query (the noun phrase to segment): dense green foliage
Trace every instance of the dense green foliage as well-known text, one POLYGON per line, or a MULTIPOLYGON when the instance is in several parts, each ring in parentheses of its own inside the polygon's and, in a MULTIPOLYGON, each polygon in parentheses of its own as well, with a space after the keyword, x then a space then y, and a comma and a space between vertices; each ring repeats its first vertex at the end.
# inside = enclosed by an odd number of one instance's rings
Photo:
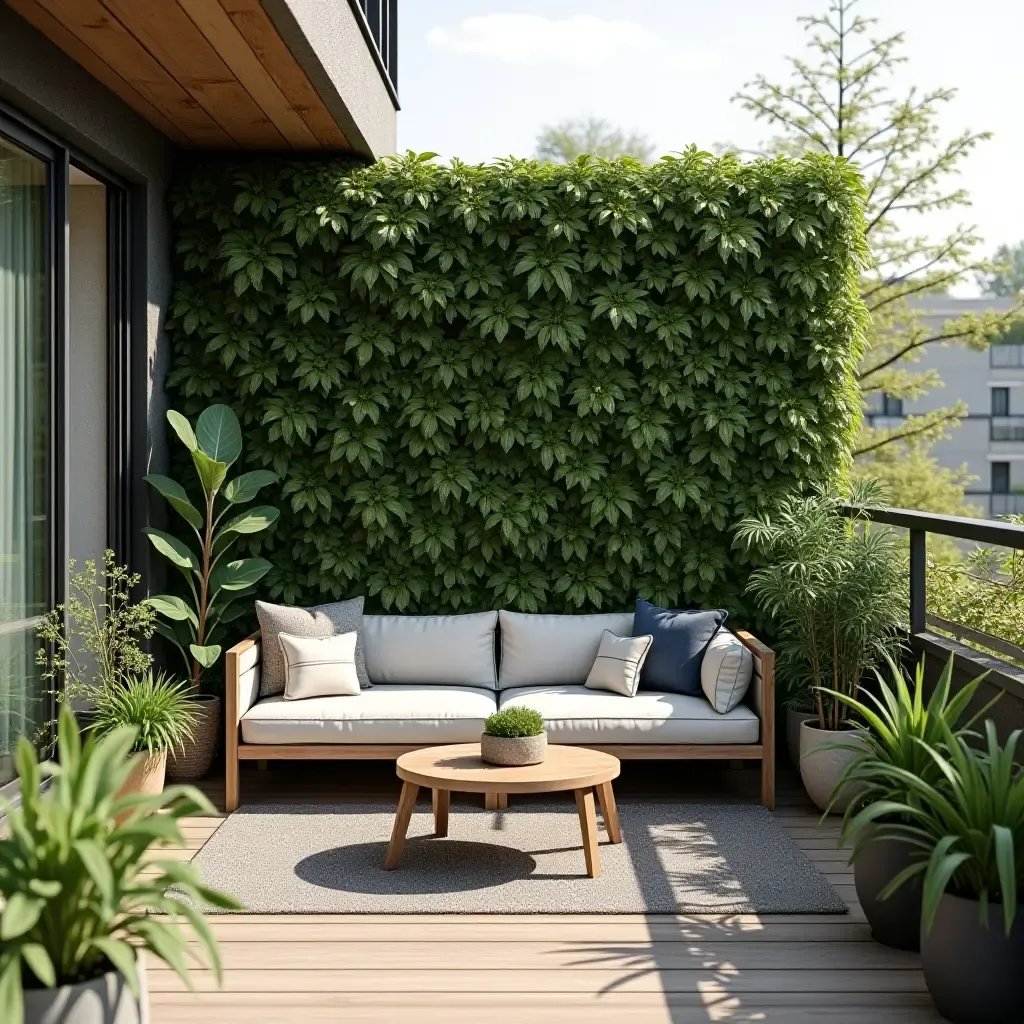
POLYGON ((498 737, 517 738, 539 735, 544 731, 544 722, 542 716, 534 710, 522 707, 510 707, 493 714, 486 719, 484 725, 484 732, 489 735, 498 737))
POLYGON ((630 160, 555 165, 510 159, 483 166, 440 166, 417 154, 363 168, 339 162, 212 162, 191 168, 173 192, 179 266, 171 322, 176 357, 169 381, 175 405, 191 417, 213 400, 232 405, 245 428, 247 466, 278 473, 284 510, 274 530, 242 542, 274 563, 266 588, 287 601, 367 593, 370 607, 431 611, 491 608, 570 610, 628 606, 639 593, 659 603, 739 607, 752 554, 732 548, 731 527, 797 489, 834 481, 845 472, 859 413, 854 375, 865 320, 856 285, 864 250, 861 182, 849 165, 824 155, 749 163, 692 150, 647 168, 630 160))

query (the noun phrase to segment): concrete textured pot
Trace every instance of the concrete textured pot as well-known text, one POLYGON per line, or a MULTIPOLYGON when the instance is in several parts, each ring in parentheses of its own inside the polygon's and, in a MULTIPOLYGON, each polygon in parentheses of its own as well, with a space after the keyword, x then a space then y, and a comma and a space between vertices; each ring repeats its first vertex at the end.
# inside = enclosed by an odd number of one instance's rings
POLYGON ((209 770, 215 754, 220 735, 221 719, 221 698, 213 695, 196 695, 192 698, 200 705, 194 725, 194 740, 186 740, 181 747, 169 752, 167 767, 167 778, 174 782, 192 782, 203 778, 209 770))
POLYGON ((481 734, 481 758, 488 763, 511 767, 542 763, 547 757, 547 734, 543 732, 537 735, 522 737, 509 737, 493 736, 486 733, 481 734))
POLYGON ((24 1024, 148 1024, 149 1018, 144 965, 140 960, 138 967, 140 982, 140 998, 136 1000, 122 975, 116 971, 110 971, 90 981, 51 989, 24 989, 24 1024))
POLYGON ((1002 904, 990 904, 984 924, 977 901, 946 893, 941 897, 931 930, 921 930, 921 964, 927 987, 940 1013, 955 1024, 1020 1024, 1024 1019, 1024 985, 1020 976, 1024 963, 1024 908, 1019 906, 1010 934, 1006 936, 1002 904))
MULTIPOLYGON (((848 765, 860 755, 857 751, 844 749, 823 749, 828 745, 838 742, 851 743, 859 745, 864 743, 864 731, 859 729, 831 730, 820 730, 812 720, 801 723, 800 744, 800 774, 807 793, 818 808, 824 812, 829 808, 829 802, 836 784, 848 765)), ((830 813, 840 814, 844 812, 857 791, 845 786, 843 791, 830 809, 830 813)))
POLYGON ((904 884, 886 899, 881 899, 879 895, 894 877, 914 862, 915 847, 895 839, 880 839, 866 842, 854 861, 854 876, 857 895, 871 929, 872 936, 876 941, 894 948, 916 951, 920 948, 920 930, 922 894, 920 877, 914 878, 904 884))

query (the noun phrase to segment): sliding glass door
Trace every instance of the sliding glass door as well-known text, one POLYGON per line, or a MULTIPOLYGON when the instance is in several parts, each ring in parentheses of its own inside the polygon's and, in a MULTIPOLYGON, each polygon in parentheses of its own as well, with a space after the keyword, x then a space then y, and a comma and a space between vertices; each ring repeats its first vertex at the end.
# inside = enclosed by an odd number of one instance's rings
POLYGON ((0 135, 0 786, 14 778, 13 754, 19 735, 35 737, 49 718, 50 699, 34 659, 38 644, 33 629, 52 597, 53 370, 51 357, 53 330, 53 235, 51 189, 52 166, 0 135))

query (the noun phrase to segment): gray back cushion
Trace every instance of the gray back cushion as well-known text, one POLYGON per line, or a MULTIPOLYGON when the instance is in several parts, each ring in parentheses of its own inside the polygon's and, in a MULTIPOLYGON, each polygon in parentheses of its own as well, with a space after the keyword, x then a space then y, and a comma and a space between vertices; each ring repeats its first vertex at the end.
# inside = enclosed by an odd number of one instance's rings
POLYGON ((363 596, 349 600, 317 606, 307 609, 256 601, 256 609, 261 631, 261 660, 260 697, 282 694, 285 686, 285 667, 277 636, 282 632, 298 637, 319 638, 355 631, 357 635, 355 658, 356 672, 362 689, 372 685, 367 672, 364 653, 365 645, 363 634, 363 596))
POLYGON ((593 666, 605 629, 620 636, 631 636, 633 632, 633 612, 573 615, 518 613, 501 609, 499 615, 501 634, 501 661, 498 689, 535 685, 569 684, 584 685, 593 666))
POLYGON ((367 670, 371 681, 381 683, 461 685, 494 689, 496 685, 494 642, 497 611, 460 615, 366 615, 363 620, 367 670))

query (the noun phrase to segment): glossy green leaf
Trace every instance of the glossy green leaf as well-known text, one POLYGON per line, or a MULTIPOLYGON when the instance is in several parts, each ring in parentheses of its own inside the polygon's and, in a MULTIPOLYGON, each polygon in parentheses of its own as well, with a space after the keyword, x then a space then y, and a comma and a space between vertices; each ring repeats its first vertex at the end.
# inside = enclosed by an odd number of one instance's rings
POLYGON ((248 558, 219 563, 211 575, 210 584, 211 590, 215 593, 221 589, 231 591, 244 589, 252 586, 264 577, 272 567, 270 562, 261 558, 248 558))
POLYGON ((214 495, 218 492, 226 477, 228 465, 212 459, 198 449, 191 454, 203 488, 208 495, 214 495))
POLYGON ((183 598, 173 595, 154 595, 145 599, 145 603, 152 607, 157 613, 169 619, 177 621, 188 621, 197 626, 198 620, 194 610, 183 598))
POLYGON ((198 443, 196 437, 188 420, 181 414, 173 410, 168 410, 166 416, 167 420, 178 437, 190 452, 194 451, 198 448, 198 443))
POLYGON ((240 425, 234 411, 227 405, 217 404, 206 407, 197 420, 195 435, 198 447, 210 460, 230 466, 240 456, 242 445, 242 437, 240 425))
POLYGON ((198 557, 194 554, 187 544, 171 535, 151 527, 146 527, 142 530, 147 536, 155 549, 164 557, 180 568, 199 572, 200 565, 198 557))
POLYGON ((189 499, 183 487, 175 481, 168 477, 156 474, 149 474, 143 479, 156 489, 181 516, 196 530, 201 530, 203 523, 203 517, 199 510, 195 508, 189 499))
POLYGON ((279 509, 269 506, 259 506, 248 510, 228 522, 221 528, 220 533, 224 534, 231 533, 242 535, 259 533, 269 528, 278 518, 280 514, 279 509))
POLYGON ((211 668, 216 662, 222 651, 221 645, 209 645, 201 646, 194 644, 190 644, 189 650, 199 663, 205 668, 211 668))
POLYGON ((240 475, 227 482, 224 486, 222 493, 224 498, 229 502, 235 504, 243 504, 254 499, 262 488, 278 482, 278 475, 268 470, 255 470, 240 475))

